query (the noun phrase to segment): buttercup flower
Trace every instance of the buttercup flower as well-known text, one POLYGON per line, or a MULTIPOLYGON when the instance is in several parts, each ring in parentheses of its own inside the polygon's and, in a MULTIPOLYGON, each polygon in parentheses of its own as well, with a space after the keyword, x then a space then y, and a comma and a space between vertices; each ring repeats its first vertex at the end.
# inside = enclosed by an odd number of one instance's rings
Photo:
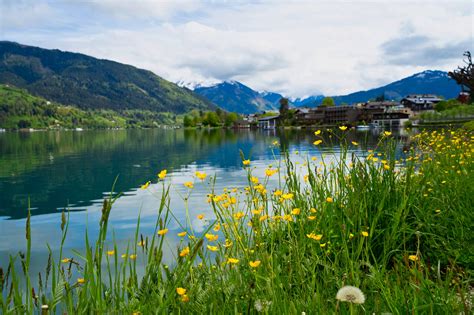
POLYGON ((180 253, 179 255, 180 257, 184 257, 188 255, 190 251, 190 248, 189 247, 185 247, 180 253))
POLYGON ((151 182, 149 181, 147 182, 141 186, 141 189, 147 189, 149 186, 151 182))
POLYGON ((250 261, 249 263, 250 267, 255 268, 260 267, 258 266, 262 263, 261 262, 260 260, 256 260, 254 261, 250 261))
POLYGON ((179 287, 177 288, 176 289, 177 294, 181 296, 186 294, 187 290, 185 288, 179 287))
POLYGON ((166 169, 159 172, 161 173, 158 174, 158 178, 162 180, 166 177, 167 173, 167 170, 166 169))
POLYGON ((233 258, 228 258, 227 263, 232 264, 237 264, 239 261, 239 259, 233 258))
POLYGON ((246 166, 250 165, 250 160, 245 160, 242 162, 244 166, 246 166))
POLYGON ((185 182, 184 185, 186 187, 190 189, 192 189, 194 186, 193 182, 187 181, 189 182, 185 182))
POLYGON ((347 126, 340 126, 339 129, 343 131, 345 131, 347 128, 347 126))
POLYGON ((161 230, 160 230, 156 233, 161 236, 165 235, 168 231, 168 229, 166 228, 161 230))

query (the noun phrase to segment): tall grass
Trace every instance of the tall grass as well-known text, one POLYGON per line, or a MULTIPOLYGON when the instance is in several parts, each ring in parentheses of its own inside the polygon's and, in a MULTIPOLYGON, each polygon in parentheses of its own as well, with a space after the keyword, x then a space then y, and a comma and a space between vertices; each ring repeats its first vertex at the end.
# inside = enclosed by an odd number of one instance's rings
MULTIPOLYGON (((347 148, 361 144, 347 142, 343 131, 339 136, 343 147, 333 164, 307 157, 305 162, 299 164, 285 157, 266 169, 264 178, 255 178, 251 160, 242 159, 248 178, 248 187, 242 190, 229 188, 222 192, 214 191, 214 180, 203 173, 197 173, 194 182, 187 183, 187 194, 182 196, 186 211, 186 222, 178 221, 170 208, 170 188, 165 173, 161 173, 161 190, 154 235, 140 235, 138 218, 135 240, 121 254, 107 229, 109 215, 118 196, 112 196, 104 200, 99 237, 93 242, 85 235, 85 252, 76 252, 73 258, 62 257, 62 245, 59 262, 50 253, 46 271, 39 275, 39 284, 32 284, 29 270, 31 250, 31 236, 29 216, 26 225, 27 253, 12 257, 6 269, 0 269, 0 308, 3 313, 44 313, 93 314, 211 313, 226 314, 233 313, 316 314, 339 313, 447 314, 472 312, 474 251, 472 234, 474 205, 473 170, 474 135, 464 130, 424 132, 415 135, 401 157, 396 155, 398 142, 388 133, 384 134, 374 150, 361 155, 349 154, 347 148), (192 228, 187 202, 194 186, 207 184, 209 188, 207 200, 215 215, 203 233, 196 233, 192 228), (345 285, 357 286, 365 293, 365 304, 353 304, 336 300, 336 292, 345 285), (175 252, 175 263, 170 267, 163 262, 163 247, 171 233, 180 233, 181 240, 175 252), (165 227, 176 220, 181 230, 171 232, 165 227), (270 188, 269 177, 279 177, 277 187, 270 188), (15 270, 19 259, 22 267, 21 272, 15 270), (140 265, 145 271, 141 277, 137 269, 140 265), (73 278, 74 270, 81 275, 79 279, 73 278)), ((63 245, 68 229, 68 217, 63 213, 61 227, 63 245)), ((322 139, 319 133, 314 140, 322 139)))

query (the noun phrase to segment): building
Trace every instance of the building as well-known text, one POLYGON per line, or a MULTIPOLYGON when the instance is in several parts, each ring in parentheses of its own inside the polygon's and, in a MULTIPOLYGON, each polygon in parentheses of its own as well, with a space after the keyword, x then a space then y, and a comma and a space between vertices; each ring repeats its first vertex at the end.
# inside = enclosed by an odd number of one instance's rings
POLYGON ((435 95, 427 94, 411 94, 413 95, 408 95, 404 98, 401 100, 401 104, 409 108, 414 111, 430 110, 433 109, 435 104, 443 100, 435 95))
POLYGON ((310 125, 314 125, 323 122, 324 118, 324 113, 316 108, 299 108, 295 110, 295 118, 296 122, 299 126, 310 125))
POLYGON ((394 112, 387 112, 374 114, 373 120, 370 124, 374 127, 391 128, 396 128, 401 127, 408 121, 410 116, 408 113, 400 112, 392 111, 394 112))
POLYGON ((270 116, 258 118, 258 127, 262 129, 274 129, 277 127, 280 116, 278 115, 273 115, 275 116, 270 116))
POLYGON ((358 121, 358 109, 354 106, 345 105, 343 106, 318 107, 317 110, 323 117, 323 124, 349 124, 358 121))

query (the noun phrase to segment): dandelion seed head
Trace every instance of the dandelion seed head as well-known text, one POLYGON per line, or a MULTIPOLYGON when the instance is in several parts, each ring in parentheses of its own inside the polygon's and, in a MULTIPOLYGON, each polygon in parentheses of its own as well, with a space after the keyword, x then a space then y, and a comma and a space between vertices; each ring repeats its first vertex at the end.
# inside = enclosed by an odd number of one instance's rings
POLYGON ((352 286, 344 286, 337 292, 336 299, 343 302, 348 302, 358 304, 363 304, 365 301, 365 297, 363 293, 359 288, 352 286))

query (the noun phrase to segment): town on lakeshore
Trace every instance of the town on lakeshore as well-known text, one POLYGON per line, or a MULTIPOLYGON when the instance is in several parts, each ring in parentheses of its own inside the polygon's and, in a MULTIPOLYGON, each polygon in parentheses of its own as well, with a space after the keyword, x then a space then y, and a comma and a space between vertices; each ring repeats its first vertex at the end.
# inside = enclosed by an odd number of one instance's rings
MULTIPOLYGON (((443 100, 436 95, 426 94, 412 94, 406 96, 399 102, 381 100, 379 101, 370 101, 352 105, 330 106, 320 106, 313 108, 306 107, 293 109, 292 114, 294 118, 293 126, 305 128, 310 127, 321 126, 330 127, 344 125, 355 126, 359 129, 372 128, 396 128, 417 125, 417 119, 408 125, 409 118, 417 117, 419 113, 434 111, 435 105, 443 100)), ((282 115, 278 114, 274 114, 270 113, 254 114, 245 115, 242 120, 235 122, 235 128, 250 128, 255 127, 263 129, 274 129, 281 126, 282 115)), ((461 92, 458 98, 460 102, 466 103, 470 96, 465 92, 461 92)), ((463 122, 473 119, 473 117, 462 118, 458 121, 463 122)))

